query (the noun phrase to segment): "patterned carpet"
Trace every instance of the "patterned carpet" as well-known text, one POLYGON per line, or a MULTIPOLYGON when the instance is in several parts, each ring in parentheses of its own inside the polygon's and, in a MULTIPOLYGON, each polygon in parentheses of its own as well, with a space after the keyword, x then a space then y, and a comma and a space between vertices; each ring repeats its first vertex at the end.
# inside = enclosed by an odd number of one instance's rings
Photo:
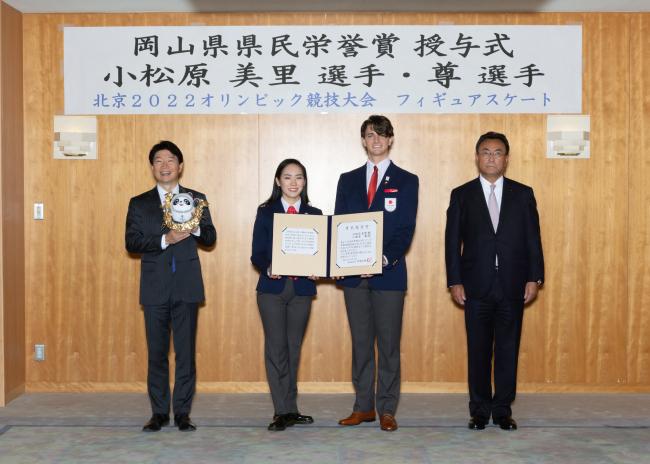
POLYGON ((518 431, 506 432, 492 426, 483 431, 466 430, 465 401, 464 395, 403 395, 398 418, 400 429, 392 433, 381 432, 375 422, 347 429, 336 425, 336 418, 346 411, 351 399, 348 395, 302 395, 304 412, 315 415, 316 423, 308 426, 295 426, 283 432, 269 432, 265 429, 269 419, 260 412, 270 410, 267 395, 200 395, 195 404, 193 417, 199 428, 195 433, 181 433, 174 427, 167 427, 159 433, 144 433, 139 430, 148 415, 145 395, 128 394, 31 394, 22 396, 0 411, 0 463, 217 463, 264 463, 268 462, 317 463, 551 463, 555 464, 574 463, 650 463, 650 395, 521 395, 515 411, 520 427, 518 431))
POLYGON ((367 426, 351 430, 331 427, 296 427, 284 433, 270 433, 262 427, 201 427, 197 432, 184 434, 169 428, 158 434, 145 434, 132 427, 13 426, 0 437, 0 463, 177 463, 253 463, 274 462, 347 463, 351 462, 394 463, 474 463, 481 462, 526 463, 642 463, 650 461, 650 433, 649 429, 561 427, 525 428, 513 433, 506 433, 494 428, 481 432, 473 432, 463 428, 403 427, 391 435, 367 426))

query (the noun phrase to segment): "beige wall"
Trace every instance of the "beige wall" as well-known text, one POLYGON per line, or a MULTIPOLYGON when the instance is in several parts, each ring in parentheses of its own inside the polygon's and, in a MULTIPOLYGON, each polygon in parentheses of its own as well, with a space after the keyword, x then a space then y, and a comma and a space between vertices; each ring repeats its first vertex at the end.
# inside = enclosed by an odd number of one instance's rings
MULTIPOLYGON (((512 142, 509 176, 534 187, 539 205, 548 279, 536 303, 526 309, 520 361, 520 390, 650 390, 650 317, 643 308, 648 306, 650 248, 647 182, 650 166, 643 150, 650 140, 648 14, 374 14, 155 14, 83 15, 34 14, 24 16, 25 225, 26 377, 28 390, 144 390, 146 355, 142 315, 138 303, 139 262, 124 251, 124 221, 129 198, 153 186, 146 156, 151 145, 162 138, 175 140, 187 156, 183 183, 207 194, 219 235, 216 250, 201 255, 208 300, 200 313, 197 353, 199 389, 214 391, 258 391, 265 388, 262 330, 255 301, 256 274, 249 263, 250 241, 256 205, 269 194, 275 165, 286 156, 298 156, 308 167, 312 203, 331 213, 338 174, 362 164, 365 158, 358 136, 361 115, 99 116, 99 161, 60 162, 51 159, 52 116, 63 112, 62 25, 319 24, 583 24, 584 41, 583 111, 592 117, 592 158, 588 160, 546 160, 545 155, 545 115, 390 115, 397 132, 392 157, 397 164, 420 175, 420 203, 416 235, 408 258, 410 274, 402 342, 404 391, 464 391, 466 375, 463 313, 453 305, 445 288, 443 232, 450 189, 476 175, 472 151, 477 136, 490 129, 505 132, 512 142), (47 344, 47 362, 37 363, 30 359, 34 342, 47 344), (45 202, 46 221, 31 221, 31 204, 37 200, 45 202)), ((350 391, 350 339, 341 292, 329 283, 320 284, 304 346, 300 375, 304 391, 350 391)))

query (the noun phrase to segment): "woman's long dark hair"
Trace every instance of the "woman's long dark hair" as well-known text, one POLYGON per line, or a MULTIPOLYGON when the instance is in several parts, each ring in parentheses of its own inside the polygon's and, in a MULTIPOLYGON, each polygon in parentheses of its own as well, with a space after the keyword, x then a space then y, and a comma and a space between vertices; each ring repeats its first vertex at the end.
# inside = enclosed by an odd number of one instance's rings
POLYGON ((277 184, 276 180, 279 181, 283 170, 289 165, 293 164, 299 166, 302 171, 305 183, 300 195, 302 205, 308 205, 309 203, 307 188, 308 186, 306 169, 302 163, 296 159, 289 158, 280 162, 276 170, 273 182, 273 188, 270 197, 259 206, 268 206, 281 198, 282 194, 281 188, 277 184))

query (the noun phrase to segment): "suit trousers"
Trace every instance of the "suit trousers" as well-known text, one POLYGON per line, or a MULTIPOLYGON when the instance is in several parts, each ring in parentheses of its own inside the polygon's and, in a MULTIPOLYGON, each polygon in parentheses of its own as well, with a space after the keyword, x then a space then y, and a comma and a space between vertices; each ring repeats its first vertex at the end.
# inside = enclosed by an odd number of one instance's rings
POLYGON ((353 345, 352 379, 356 394, 353 410, 365 412, 375 410, 380 414, 395 414, 400 396, 400 348, 403 308, 405 292, 371 289, 367 279, 362 279, 361 283, 355 288, 344 287, 344 296, 353 345), (376 395, 375 394, 375 340, 377 344, 378 357, 376 395))
POLYGON ((491 287, 487 295, 482 298, 467 298, 465 305, 465 320, 467 336, 468 368, 468 379, 470 400, 469 405, 470 415, 485 419, 506 417, 512 415, 511 404, 515 399, 518 356, 523 316, 523 288, 521 299, 509 299, 504 296, 503 287, 496 269, 491 287), (492 394, 492 360, 494 356, 494 394, 492 394))
POLYGON ((195 349, 198 312, 198 303, 188 303, 171 299, 167 304, 159 305, 144 305, 144 314, 148 353, 148 368, 147 385, 153 414, 168 414, 170 409, 170 394, 168 357, 170 345, 170 328, 173 335, 173 340, 175 355, 175 378, 173 394, 173 414, 190 414, 196 381, 195 349))
POLYGON ((300 296, 295 294, 293 281, 287 277, 283 291, 279 294, 257 292, 257 301, 265 336, 265 365, 268 382, 276 415, 299 412, 297 405, 297 380, 300 357, 301 347, 311 310, 312 296, 300 296))

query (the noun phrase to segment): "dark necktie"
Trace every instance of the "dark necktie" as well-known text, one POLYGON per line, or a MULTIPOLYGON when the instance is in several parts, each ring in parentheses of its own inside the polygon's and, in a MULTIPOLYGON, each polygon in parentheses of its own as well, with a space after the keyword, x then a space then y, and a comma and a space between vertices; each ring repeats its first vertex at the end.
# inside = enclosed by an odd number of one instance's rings
POLYGON ((368 207, 369 209, 374 199, 377 187, 378 175, 378 170, 377 166, 374 166, 372 175, 369 183, 367 196, 368 198, 368 207))

